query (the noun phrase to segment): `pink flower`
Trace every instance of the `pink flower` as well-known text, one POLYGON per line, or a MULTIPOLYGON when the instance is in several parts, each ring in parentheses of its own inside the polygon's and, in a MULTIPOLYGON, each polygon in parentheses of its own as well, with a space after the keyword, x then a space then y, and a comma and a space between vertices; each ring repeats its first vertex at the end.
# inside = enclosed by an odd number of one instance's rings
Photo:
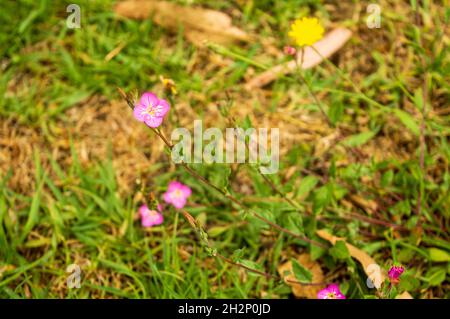
POLYGON ((157 210, 150 210, 144 203, 139 209, 139 214, 141 218, 141 222, 142 226, 146 228, 162 224, 163 220, 163 216, 160 211, 161 211, 161 206, 159 205, 157 206, 157 210))
POLYGON ((154 93, 149 92, 145 92, 141 97, 139 101, 135 106, 134 111, 134 117, 139 121, 144 122, 150 127, 155 128, 161 125, 164 117, 170 109, 168 102, 163 99, 158 99, 154 93))
POLYGON ((391 282, 395 284, 399 282, 400 281, 399 277, 401 276, 405 269, 401 266, 393 266, 389 269, 388 274, 388 276, 391 282))
POLYGON ((324 289, 320 290, 317 295, 318 299, 346 299, 346 298, 341 292, 339 289, 339 286, 336 284, 330 284, 329 286, 324 289))
POLYGON ((184 207, 187 201, 187 199, 191 194, 191 190, 188 186, 176 181, 173 181, 169 183, 169 185, 167 191, 163 194, 163 198, 166 203, 172 204, 175 208, 180 209, 184 207))
POLYGON ((283 50, 286 55, 295 56, 296 52, 296 49, 294 47, 290 46, 285 46, 283 50))

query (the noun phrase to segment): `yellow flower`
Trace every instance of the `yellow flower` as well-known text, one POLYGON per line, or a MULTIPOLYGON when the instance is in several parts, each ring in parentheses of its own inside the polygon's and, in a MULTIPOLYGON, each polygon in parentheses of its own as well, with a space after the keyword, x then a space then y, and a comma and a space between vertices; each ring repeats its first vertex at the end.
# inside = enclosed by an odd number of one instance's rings
POLYGON ((176 85, 174 81, 172 79, 163 77, 164 76, 160 76, 160 79, 163 85, 164 89, 168 91, 170 94, 175 95, 177 94, 176 85))
POLYGON ((324 29, 320 24, 317 18, 311 18, 305 17, 301 19, 297 19, 291 26, 291 31, 287 34, 295 41, 298 46, 305 46, 312 45, 323 37, 324 29))

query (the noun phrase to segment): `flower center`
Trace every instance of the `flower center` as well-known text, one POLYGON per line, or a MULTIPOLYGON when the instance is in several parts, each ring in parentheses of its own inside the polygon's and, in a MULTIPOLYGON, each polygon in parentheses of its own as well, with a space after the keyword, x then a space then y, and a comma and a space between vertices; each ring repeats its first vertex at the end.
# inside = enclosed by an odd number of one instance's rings
POLYGON ((333 292, 329 292, 327 295, 329 299, 336 299, 336 294, 333 292))
POLYGON ((145 111, 145 113, 146 113, 151 116, 153 117, 155 115, 155 111, 154 108, 152 104, 150 104, 145 111))
POLYGON ((181 191, 177 189, 177 190, 174 191, 174 195, 176 198, 180 198, 182 196, 182 192, 181 191))

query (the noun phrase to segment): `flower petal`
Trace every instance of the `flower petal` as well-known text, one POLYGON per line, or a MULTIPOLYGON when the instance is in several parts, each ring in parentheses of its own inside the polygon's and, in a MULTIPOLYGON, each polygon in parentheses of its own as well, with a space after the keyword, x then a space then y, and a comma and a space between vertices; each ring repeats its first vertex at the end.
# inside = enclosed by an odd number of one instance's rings
POLYGON ((140 104, 144 107, 146 108, 151 105, 154 106, 158 105, 159 101, 159 100, 155 94, 151 92, 145 92, 141 97, 139 103, 140 104))
POLYGON ((176 181, 171 181, 168 186, 168 190, 166 191, 171 192, 178 190, 181 186, 182 184, 180 182, 176 181))
POLYGON ((321 290, 320 290, 317 295, 317 298, 320 299, 328 299, 328 289, 326 288, 321 290))
POLYGON ((166 203, 171 204, 172 202, 172 192, 168 191, 163 194, 163 198, 166 203))
POLYGON ((151 227, 153 226, 162 224, 163 220, 163 215, 160 213, 156 211, 152 210, 153 211, 149 211, 149 214, 142 218, 141 222, 143 227, 151 227))
POLYGON ((336 284, 330 284, 327 288, 329 292, 337 294, 337 293, 341 293, 339 289, 339 286, 336 284))
POLYGON ((180 188, 181 191, 185 197, 186 198, 190 196, 192 192, 191 188, 186 185, 182 184, 180 188))
POLYGON ((185 197, 173 197, 172 199, 172 203, 175 208, 180 209, 184 207, 187 201, 185 197))
POLYGON ((137 104, 134 109, 133 112, 134 117, 139 121, 142 122, 144 121, 144 117, 146 113, 146 108, 140 104, 137 104))
POLYGON ((160 126, 163 120, 163 118, 161 117, 151 116, 148 114, 147 113, 145 117, 144 115, 144 122, 150 127, 155 128, 160 126))
POLYGON ((170 106, 168 102, 162 99, 160 99, 157 105, 156 104, 153 108, 155 116, 162 117, 164 117, 169 110, 170 110, 170 106))
POLYGON ((145 205, 140 206, 140 208, 138 210, 140 216, 143 217, 147 215, 149 211, 149 207, 148 209, 147 205, 143 204, 145 205))

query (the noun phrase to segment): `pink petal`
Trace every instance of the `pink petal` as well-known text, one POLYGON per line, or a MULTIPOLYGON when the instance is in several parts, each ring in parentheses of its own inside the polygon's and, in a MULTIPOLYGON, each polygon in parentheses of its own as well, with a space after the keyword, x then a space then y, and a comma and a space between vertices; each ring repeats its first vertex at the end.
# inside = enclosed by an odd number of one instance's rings
POLYGON ((148 228, 148 227, 152 227, 153 225, 153 221, 151 219, 147 218, 142 218, 141 221, 142 226, 148 228))
POLYGON ((144 115, 144 121, 149 127, 154 128, 159 127, 161 124, 163 120, 163 118, 161 117, 151 116, 148 114, 147 113, 145 117, 144 115))
POLYGON ((171 204, 172 202, 172 198, 171 193, 172 192, 168 191, 163 194, 163 198, 166 203, 171 204))
POLYGON ((143 217, 141 222, 143 227, 151 227, 153 226, 162 224, 163 220, 163 216, 162 214, 155 211, 150 211, 149 215, 143 217))
POLYGON ((336 284, 330 284, 327 288, 329 292, 336 293, 334 294, 341 293, 339 289, 339 286, 336 284))
POLYGON ((192 190, 186 185, 181 185, 180 189, 183 194, 186 198, 190 196, 192 192, 192 190))
POLYGON ((153 107, 153 109, 155 112, 155 116, 162 117, 164 117, 169 110, 170 108, 170 106, 167 101, 166 101, 162 99, 160 100, 159 100, 158 104, 153 107))
POLYGON ((172 192, 180 188, 182 184, 180 182, 176 181, 171 181, 168 186, 168 192, 172 192))
POLYGON ((139 121, 143 122, 144 121, 144 117, 146 113, 145 114, 146 109, 145 107, 139 104, 137 104, 134 109, 133 112, 134 117, 139 121))
POLYGON ((317 295, 317 298, 320 299, 327 299, 328 297, 328 289, 326 288, 321 290, 320 290, 317 295))
POLYGON ((341 293, 340 293, 336 295, 336 299, 346 299, 345 295, 344 295, 341 293))
POLYGON ((174 197, 176 198, 172 198, 172 203, 175 208, 180 209, 184 207, 186 203, 186 198, 182 197, 174 197))
POLYGON ((145 92, 141 97, 139 103, 140 104, 144 107, 146 108, 151 105, 154 106, 155 106, 158 104, 159 100, 155 94, 151 92, 145 92))
POLYGON ((148 215, 149 210, 147 206, 148 205, 143 204, 145 205, 140 206, 138 210, 139 213, 141 217, 146 215, 147 213, 148 215))

